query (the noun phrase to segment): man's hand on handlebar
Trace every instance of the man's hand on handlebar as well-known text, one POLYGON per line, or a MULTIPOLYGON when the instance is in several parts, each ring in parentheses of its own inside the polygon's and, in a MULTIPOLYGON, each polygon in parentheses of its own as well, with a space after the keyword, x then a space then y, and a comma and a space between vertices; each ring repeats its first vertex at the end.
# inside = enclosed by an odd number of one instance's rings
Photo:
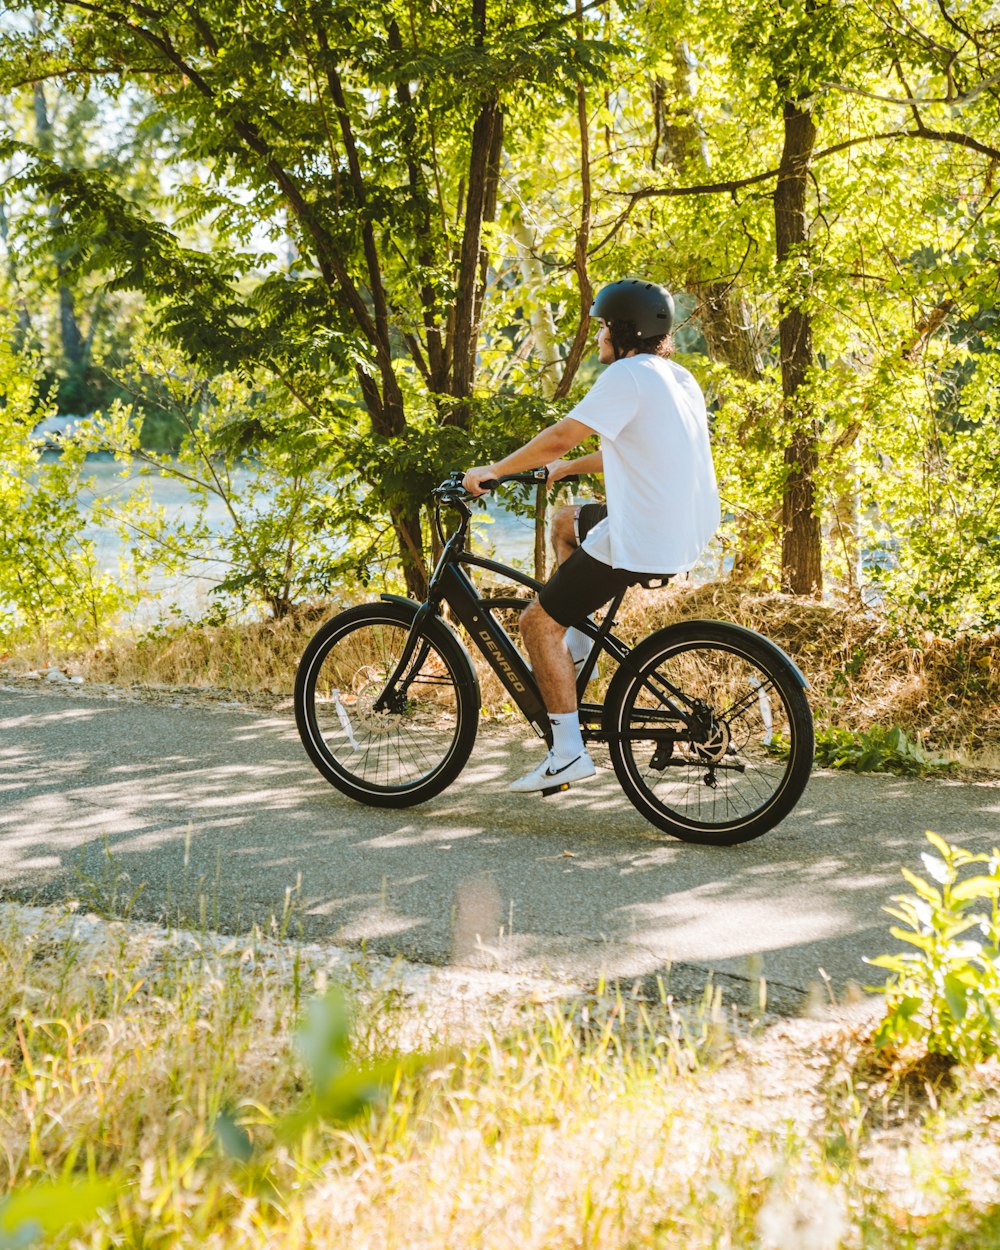
POLYGON ((546 481, 546 489, 551 489, 560 481, 567 477, 571 477, 576 481, 577 470, 575 466, 575 462, 571 460, 559 459, 549 463, 546 467, 548 474, 546 481))
POLYGON ((496 465, 476 467, 467 471, 461 478, 461 485, 470 496, 479 497, 503 483, 515 482, 522 485, 544 485, 549 488, 557 481, 577 482, 578 478, 571 470, 576 466, 574 461, 558 461, 544 467, 511 474, 499 474, 496 465), (558 472, 554 472, 558 464, 558 472))
POLYGON ((465 473, 462 484, 464 488, 470 495, 479 496, 487 492, 482 483, 489 482, 495 483, 498 476, 499 476, 494 465, 471 468, 465 473))

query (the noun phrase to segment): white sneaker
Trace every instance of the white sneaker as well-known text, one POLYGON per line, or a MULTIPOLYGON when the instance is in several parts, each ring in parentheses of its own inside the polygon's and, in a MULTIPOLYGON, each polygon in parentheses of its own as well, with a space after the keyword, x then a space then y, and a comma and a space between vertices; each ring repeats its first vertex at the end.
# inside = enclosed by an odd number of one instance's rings
POLYGON ((555 762, 550 751, 542 763, 530 772, 510 784, 508 789, 515 792, 528 793, 558 789, 571 783, 585 779, 595 775, 597 770, 588 752, 585 750, 570 762, 560 765, 555 762))

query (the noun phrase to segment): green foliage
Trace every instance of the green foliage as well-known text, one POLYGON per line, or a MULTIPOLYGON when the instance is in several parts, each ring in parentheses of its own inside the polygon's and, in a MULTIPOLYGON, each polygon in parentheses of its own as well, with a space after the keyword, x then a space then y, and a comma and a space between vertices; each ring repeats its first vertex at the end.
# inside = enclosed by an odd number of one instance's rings
POLYGON ((88 499, 90 484, 86 476, 86 453, 82 445, 67 441, 57 459, 45 455, 43 438, 32 435, 34 426, 55 411, 39 397, 37 364, 11 350, 0 325, 0 391, 7 399, 0 409, 0 444, 4 452, 0 467, 0 641, 11 646, 24 632, 52 647, 97 643, 119 613, 134 604, 139 596, 136 569, 127 562, 116 575, 101 569, 94 541, 86 534, 93 510, 100 510, 101 501, 88 499))
MULTIPOLYGON (((296 1036, 296 1048, 309 1076, 309 1091, 300 1105, 277 1118, 274 1129, 279 1140, 294 1144, 320 1124, 346 1125, 383 1106, 399 1083, 418 1074, 433 1063, 441 1063, 443 1056, 413 1052, 385 1057, 369 1062, 358 1063, 353 1054, 353 1012, 342 988, 334 986, 321 997, 311 998, 296 1036)), ((224 1110, 217 1117, 214 1128, 216 1140, 225 1155, 247 1165, 253 1161, 255 1148, 249 1136, 232 1111, 224 1110)))
MULTIPOLYGON (((368 501, 383 509, 392 505, 418 509, 427 504, 432 489, 452 470, 498 459, 527 441, 545 425, 561 418, 569 405, 532 396, 504 395, 463 402, 463 424, 441 423, 439 411, 414 412, 405 433, 391 437, 374 436, 356 428, 338 438, 341 450, 333 453, 332 467, 339 473, 356 475, 369 489, 368 501)), ((443 405, 445 413, 454 405, 443 405)))
POLYGON ((915 949, 909 953, 886 955, 867 961, 892 973, 885 985, 886 1013, 874 1036, 879 1048, 917 1043, 931 1053, 945 1055, 962 1064, 975 1063, 1000 1052, 1000 853, 975 854, 949 844, 929 831, 926 836, 938 854, 922 855, 928 880, 904 869, 903 875, 915 893, 895 896, 886 911, 902 923, 889 929, 893 936, 915 949), (988 866, 985 873, 964 876, 961 871, 976 863, 988 866))
POLYGON ((0 1250, 26 1250, 43 1237, 47 1239, 81 1225, 89 1224, 101 1208, 113 1205, 117 1189, 116 1182, 107 1179, 87 1181, 69 1179, 57 1182, 43 1182, 19 1189, 0 1200, 0 1250))
POLYGON ((997 517, 1000 506, 1000 431, 995 414, 995 397, 1000 376, 1000 356, 995 338, 979 339, 976 349, 942 337, 929 345, 919 366, 900 361, 889 376, 873 378, 868 387, 869 403, 879 405, 879 441, 860 474, 864 501, 870 510, 866 538, 872 557, 867 576, 874 594, 888 615, 948 635, 966 629, 981 631, 994 628, 1000 619, 1000 543, 997 538, 997 517))
POLYGON ((297 1049, 310 1075, 310 1094, 304 1105, 288 1114, 277 1125, 278 1135, 286 1140, 298 1140, 317 1123, 344 1124, 357 1119, 384 1103, 401 1081, 416 1074, 442 1058, 416 1052, 379 1059, 373 1063, 358 1064, 352 1060, 352 1014, 344 992, 336 987, 311 1001, 297 1036, 297 1049))
POLYGON ((860 50, 856 46, 858 33, 851 7, 834 0, 815 0, 811 3, 795 0, 791 3, 740 4, 735 7, 738 34, 733 45, 740 63, 753 73, 752 83, 772 109, 786 99, 801 99, 815 95, 825 80, 835 77, 841 66, 860 50), (761 73, 762 64, 767 73, 761 73))
POLYGON ((126 501, 107 513, 143 569, 175 574, 196 569, 213 582, 221 601, 244 608, 265 606, 275 618, 284 616, 296 602, 312 594, 329 594, 355 560, 337 526, 363 502, 349 479, 334 482, 328 463, 328 435, 290 407, 282 390, 244 375, 219 374, 207 385, 177 351, 135 344, 138 369, 133 385, 184 431, 175 455, 141 447, 142 414, 119 405, 84 427, 78 440, 81 447, 112 449, 127 476, 139 465, 138 483, 126 501), (173 516, 154 506, 143 482, 154 474, 182 483, 188 501, 173 516))
MULTIPOLYGON (((815 440, 815 507, 824 517, 826 578, 900 618, 944 632, 994 628, 1000 620, 998 385, 995 282, 1000 204, 995 194, 998 50, 987 0, 920 8, 758 0, 585 5, 581 17, 535 0, 485 0, 480 8, 344 2, 176 6, 158 13, 127 5, 128 22, 91 6, 37 6, 18 0, 0 37, 0 88, 7 89, 0 292, 28 318, 19 340, 39 348, 64 397, 102 399, 130 372, 133 328, 153 323, 208 389, 228 375, 247 380, 341 482, 306 507, 316 528, 337 533, 337 557, 318 556, 299 586, 320 588, 338 568, 367 576, 421 538, 415 518, 429 484, 450 467, 496 457, 562 409, 528 406, 527 396, 551 395, 580 324, 584 289, 625 273, 645 273, 678 291, 678 348, 709 394, 726 515, 721 551, 742 579, 775 586, 781 569, 793 434, 815 440), (791 101, 818 127, 807 173, 806 241, 779 266, 774 199, 791 101), (778 328, 791 308, 809 319, 811 369, 788 402, 778 328), (97 330, 90 371, 68 368, 57 343, 63 296, 76 300, 81 331, 97 330), (34 84, 50 95, 52 128, 32 126, 34 84), (491 156, 486 123, 494 105, 503 141, 491 156), (499 420, 483 399, 502 395, 499 420)), ((231 451, 275 463, 276 421, 232 414, 231 451)), ((261 563, 281 566, 280 552, 254 532, 255 572, 233 568, 230 591, 282 599, 261 563)), ((146 446, 162 452, 175 445, 173 416, 148 416, 146 446)), ((407 572, 413 589, 426 562, 426 542, 407 572)))
POLYGON ((930 754, 900 727, 883 728, 877 725, 868 730, 857 732, 834 726, 818 729, 816 737, 815 762, 817 766, 858 772, 886 772, 904 776, 922 776, 932 772, 943 772, 953 767, 953 762, 930 754))

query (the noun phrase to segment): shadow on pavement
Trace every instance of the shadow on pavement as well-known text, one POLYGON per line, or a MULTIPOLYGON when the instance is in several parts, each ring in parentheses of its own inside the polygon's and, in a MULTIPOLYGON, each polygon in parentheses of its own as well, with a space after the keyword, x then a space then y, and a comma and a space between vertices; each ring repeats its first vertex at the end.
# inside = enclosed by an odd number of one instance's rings
POLYGON ((903 887, 899 866, 918 867, 926 827, 973 850, 1000 844, 1000 786, 817 774, 795 812, 770 834, 736 848, 709 848, 676 842, 648 826, 626 802, 610 769, 584 785, 548 800, 507 794, 505 786, 538 755, 538 741, 495 730, 483 733, 468 768, 448 792, 416 809, 366 809, 332 790, 307 763, 289 717, 98 701, 0 691, 0 887, 5 895, 46 900, 73 896, 91 908, 121 906, 142 886, 132 914, 240 930, 286 912, 294 932, 430 962, 470 960, 504 968, 545 970, 581 979, 669 977, 670 987, 686 994, 710 967, 737 986, 762 975, 771 983, 771 1002, 797 1003, 810 985, 828 977, 835 990, 877 979, 861 958, 895 948, 880 907, 903 887))

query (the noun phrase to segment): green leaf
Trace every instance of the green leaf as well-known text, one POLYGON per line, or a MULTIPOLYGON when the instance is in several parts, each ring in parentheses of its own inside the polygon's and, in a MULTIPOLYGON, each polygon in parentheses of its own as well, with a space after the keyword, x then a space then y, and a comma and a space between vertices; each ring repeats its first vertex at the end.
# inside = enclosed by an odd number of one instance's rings
POLYGON ((904 868, 901 871, 903 876, 921 897, 937 905, 942 903, 942 893, 908 869, 904 868))
POLYGON ((338 987, 333 987, 321 998, 313 999, 309 1004, 305 1019, 296 1036, 297 1049, 308 1066, 314 1087, 320 1091, 330 1087, 342 1071, 347 1060, 350 1047, 351 1015, 344 992, 338 987))
POLYGON ((933 938, 917 933, 913 933, 902 929, 898 926, 890 926, 890 934, 899 940, 907 943, 925 951, 929 951, 933 948, 934 942, 933 938))
POLYGON ((228 1157, 244 1163, 249 1161, 253 1153, 253 1145, 249 1136, 245 1129, 237 1124, 231 1112, 223 1110, 217 1117, 214 1126, 214 1134, 223 1153, 228 1157))
POLYGON ((968 988, 959 976, 952 973, 947 975, 944 980, 944 989, 945 999, 952 1017, 956 1020, 961 1020, 965 1018, 967 1006, 968 988))
POLYGON ((348 1068, 324 1089, 315 1091, 308 1103, 280 1120, 276 1127, 279 1138, 286 1141, 296 1141, 318 1122, 337 1124, 348 1123, 376 1107, 392 1090, 401 1079, 442 1061, 442 1055, 416 1053, 388 1059, 377 1064, 358 1068, 348 1068))
POLYGON ((99 1209, 114 1202, 118 1186, 112 1179, 44 1182, 9 1193, 0 1203, 0 1236, 6 1238, 8 1245, 25 1245, 41 1234, 54 1235, 92 1220, 99 1209))
POLYGON ((952 899, 956 902, 965 902, 974 899, 1000 898, 1000 879, 983 876, 975 876, 966 879, 956 884, 951 891, 952 899))
POLYGON ((881 967, 893 971, 901 973, 906 971, 909 965, 906 957, 894 955, 882 955, 875 957, 865 957, 864 962, 872 966, 881 967))
POLYGON ((952 854, 952 849, 946 841, 938 835, 932 831, 925 831, 925 836, 947 861, 952 854))
POLYGON ((908 1020, 912 1019, 924 1004, 924 1000, 921 996, 909 995, 900 1000, 895 1009, 897 1014, 902 1018, 908 1020))

